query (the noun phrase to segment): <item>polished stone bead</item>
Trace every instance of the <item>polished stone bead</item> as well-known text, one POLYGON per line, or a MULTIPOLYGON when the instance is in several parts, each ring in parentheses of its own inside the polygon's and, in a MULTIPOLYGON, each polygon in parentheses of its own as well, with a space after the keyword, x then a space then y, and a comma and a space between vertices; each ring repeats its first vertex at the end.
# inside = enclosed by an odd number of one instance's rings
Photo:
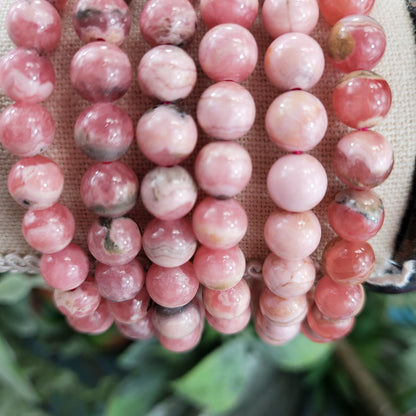
MULTIPOLYGON (((115 324, 120 333, 125 337, 134 340, 145 340, 153 338, 156 334, 152 321, 152 308, 150 308, 146 315, 142 318, 134 322, 130 323, 126 323, 120 322, 115 318, 115 324)), ((110 313, 112 312, 111 307, 109 307, 110 313)))
POLYGON ((369 14, 376 0, 319 0, 319 6, 321 14, 330 25, 333 25, 342 18, 349 15, 365 15, 369 14))
POLYGON ((260 310, 255 312, 254 320, 255 328, 258 335, 263 341, 271 345, 278 346, 288 343, 291 340, 299 333, 300 329, 300 323, 296 323, 292 325, 281 325, 274 322, 262 314, 260 310))
POLYGON ((241 331, 249 324, 251 316, 251 308, 247 307, 244 312, 237 316, 233 318, 225 319, 227 318, 219 318, 212 315, 208 312, 206 312, 206 319, 209 325, 218 332, 228 335, 237 333, 241 331))

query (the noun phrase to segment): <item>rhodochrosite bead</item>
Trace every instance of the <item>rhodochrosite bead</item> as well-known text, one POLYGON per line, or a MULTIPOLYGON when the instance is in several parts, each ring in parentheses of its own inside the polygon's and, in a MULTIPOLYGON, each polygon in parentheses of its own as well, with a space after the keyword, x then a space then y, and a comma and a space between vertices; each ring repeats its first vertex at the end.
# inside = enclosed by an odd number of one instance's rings
POLYGON ((251 128, 255 119, 256 109, 254 100, 249 91, 238 83, 229 81, 223 81, 212 85, 203 92, 197 104, 197 117, 200 127, 209 135, 217 139, 234 140, 244 136, 251 128))
POLYGON ((375 236, 383 224, 384 218, 384 208, 381 200, 374 191, 370 190, 359 191, 350 189, 346 189, 337 193, 334 199, 328 207, 328 219, 331 226, 338 235, 344 239, 350 241, 366 241, 375 236))
POLYGON ((190 155, 196 146, 198 135, 198 130, 194 119, 182 109, 176 105, 172 104, 162 104, 147 111, 142 115, 138 122, 136 130, 136 139, 140 150, 151 161, 160 166, 173 166, 180 163, 190 155))
POLYGON ((29 104, 38 103, 49 97, 53 90, 55 85, 55 72, 52 64, 48 58, 34 49, 18 48, 1 57, 0 66, 0 87, 6 95, 15 101, 23 101, 29 104))
POLYGON ((75 221, 73 216, 69 209, 58 203, 51 207, 41 210, 28 210, 23 217, 22 226, 22 231, 25 239, 30 246, 43 253, 52 253, 60 251, 68 245, 73 238, 75 230, 75 221))
POLYGON ((120 265, 127 264, 135 258, 141 249, 141 236, 140 231, 136 223, 129 218, 121 217, 122 218, 111 219, 101 218, 94 221, 88 233, 88 247, 91 253, 98 261, 107 265, 120 265))
POLYGON ((138 66, 137 75, 139 86, 143 94, 163 102, 173 102, 187 97, 192 91, 196 83, 197 77, 197 73, 195 64, 193 60, 184 50, 179 47, 171 45, 161 45, 153 48, 143 55, 138 66))
POLYGON ((141 34, 145 41, 151 46, 170 44, 178 46, 183 46, 191 40, 195 33, 197 22, 197 18, 195 10, 189 0, 148 0, 145 4, 140 15, 139 23, 141 34))
POLYGON ((14 44, 28 48, 34 48, 42 52, 49 52, 56 48, 60 39, 62 30, 60 17, 56 9, 49 3, 45 0, 17 0, 11 7, 8 12, 6 19, 6 24, 8 35, 14 44))
POLYGON ((80 95, 85 99, 92 102, 112 102, 122 97, 127 91, 130 85, 132 77, 131 65, 128 57, 122 50, 112 43, 101 41, 89 43, 78 50, 71 61, 70 72, 71 83, 80 95))
POLYGON ((137 177, 133 170, 125 164, 119 161, 111 162, 99 162, 92 165, 84 174, 81 181, 80 191, 82 200, 87 208, 100 216, 113 218, 124 215, 134 207, 138 196, 139 184, 137 177))
POLYGON ((206 32, 199 45, 198 55, 200 64, 205 74, 214 81, 230 81, 241 82, 248 78, 254 70, 258 59, 258 50, 256 41, 253 35, 246 29, 239 25, 231 23, 226 23, 214 27, 206 32))
POLYGON ((0 141, 7 151, 21 157, 27 157, 34 156, 44 151, 52 144, 55 134, 55 123, 50 113, 39 104, 30 104, 23 102, 19 102, 8 107, 0 114, 0 141))
POLYGON ((328 119, 326 110, 320 100, 313 95, 305 91, 290 91, 280 95, 272 102, 267 111, 265 118, 265 123, 267 132, 272 141, 280 148, 286 151, 307 151, 312 149, 321 141, 325 134, 328 124, 328 119))
POLYGON ((266 75, 270 82, 280 90, 286 91, 298 88, 305 90, 312 88, 320 79, 323 73, 325 61, 323 52, 319 44, 312 38, 308 35, 301 33, 287 33, 280 36, 271 43, 266 52, 264 63, 266 75))
POLYGON ((292 32, 299 32, 309 34, 315 27, 318 21, 319 15, 319 9, 317 0, 305 0, 301 1, 295 0, 265 0, 262 9, 262 19, 264 27, 270 36, 274 39, 285 33, 292 32))
POLYGON ((327 22, 331 25, 333 25, 342 18, 349 15, 356 15, 369 14, 374 4, 375 0, 319 0, 319 5, 320 11, 323 16, 327 22))
POLYGON ((250 320, 251 316, 251 308, 247 307, 240 315, 228 319, 215 317, 208 312, 206 312, 206 319, 209 325, 218 332, 229 335, 237 333, 243 330, 248 324, 250 320))
MULTIPOLYGON (((115 321, 117 328, 123 336, 132 339, 139 339, 143 340, 152 338, 156 335, 155 330, 153 326, 152 319, 152 308, 147 313, 143 318, 131 323, 126 323, 115 321)), ((111 310, 110 306, 109 308, 110 312, 111 310)))
POLYGON ((166 337, 161 334, 157 334, 158 339, 161 345, 168 350, 174 352, 185 352, 190 350, 196 346, 199 342, 201 338, 204 326, 204 322, 205 321, 201 320, 199 325, 188 335, 177 339, 166 337))
POLYGON ((82 284, 87 278, 89 270, 89 261, 85 252, 77 245, 73 243, 71 243, 61 251, 51 254, 43 254, 40 261, 40 271, 42 276, 48 285, 55 289, 62 290, 70 290, 75 288, 82 284))
POLYGON ((271 345, 276 345, 276 346, 284 344, 288 342, 292 339, 299 333, 300 329, 300 323, 296 323, 292 325, 279 325, 263 315, 259 310, 255 315, 254 324, 255 322, 255 328, 258 335, 262 340, 271 345))
POLYGON ((131 19, 129 7, 123 0, 78 0, 74 7, 73 14, 73 26, 81 41, 85 43, 104 40, 117 45, 122 44, 130 31, 131 19))
POLYGON ((118 107, 110 103, 96 103, 83 111, 79 116, 74 127, 74 137, 76 143, 90 158, 101 161, 113 161, 118 159, 127 152, 134 138, 134 130, 132 121, 125 111, 118 107))
POLYGON ((15 201, 21 206, 32 209, 45 209, 55 204, 60 197, 63 190, 64 178, 62 171, 56 163, 46 157, 40 156, 35 156, 21 159, 14 164, 10 171, 8 178, 8 188, 9 192, 15 201))
POLYGON ((389 175, 393 167, 393 150, 391 145, 380 133, 369 130, 367 131, 355 131, 350 133, 345 136, 337 143, 333 156, 333 165, 335 172, 341 181, 351 188, 356 189, 369 189, 380 185, 389 175))

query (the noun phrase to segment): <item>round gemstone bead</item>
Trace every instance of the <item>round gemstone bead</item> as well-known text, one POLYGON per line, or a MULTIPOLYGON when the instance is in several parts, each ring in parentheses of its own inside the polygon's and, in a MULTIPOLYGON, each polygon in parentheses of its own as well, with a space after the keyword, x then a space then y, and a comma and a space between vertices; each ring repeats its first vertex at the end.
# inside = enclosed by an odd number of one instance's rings
POLYGON ((163 45, 169 44, 170 45, 182 46, 188 43, 194 36, 197 24, 197 15, 191 3, 187 0, 148 0, 144 5, 140 15, 139 24, 141 34, 143 38, 150 46, 163 45))
POLYGON ((309 210, 313 208, 322 200, 325 195, 327 187, 327 176, 324 168, 318 160, 309 154, 290 154, 281 157, 273 164, 269 171, 267 179, 267 188, 270 196, 277 206, 285 210, 295 212, 300 212, 309 210))
POLYGON ((301 325, 301 333, 310 340, 316 343, 327 343, 332 342, 332 338, 326 338, 322 337, 314 332, 311 328, 306 318, 304 320, 301 325))
POLYGON ((185 160, 193 151, 196 145, 198 136, 198 131, 197 126, 192 116, 176 105, 172 104, 162 104, 147 111, 142 115, 138 122, 136 130, 136 138, 138 146, 142 153, 150 160, 154 163, 160 166, 173 166, 185 160))
POLYGON ((22 226, 23 235, 28 244, 37 250, 43 253, 54 253, 60 251, 70 243, 73 238, 75 230, 75 221, 73 216, 69 209, 58 203, 51 207, 41 210, 28 210, 23 217, 22 226))
POLYGON ((216 26, 206 32, 200 43, 198 52, 199 62, 205 74, 214 81, 230 81, 241 82, 248 78, 254 70, 258 59, 258 50, 256 41, 253 35, 246 29, 239 25, 231 23, 224 23, 216 26))
POLYGON ((369 130, 367 131, 355 131, 348 134, 341 139, 337 144, 333 156, 333 166, 336 174, 341 181, 351 188, 359 190, 362 189, 369 189, 380 185, 389 175, 393 167, 393 150, 391 145, 380 133, 369 130))
POLYGON ((121 217, 122 218, 110 219, 102 218, 95 220, 88 232, 88 247, 93 257, 101 263, 111 266, 123 265, 132 261, 137 255, 141 248, 141 236, 140 231, 136 223, 129 218, 121 217))
POLYGON ((197 187, 191 175, 182 166, 175 166, 173 167, 157 167, 148 172, 144 177, 141 186, 141 198, 144 206, 155 217, 162 220, 173 220, 181 218, 190 212, 196 202, 197 196, 197 187))
POLYGON ((337 193, 334 200, 328 207, 328 219, 331 226, 340 237, 348 241, 366 241, 375 236, 383 224, 384 218, 384 211, 383 204, 381 200, 374 191, 370 190, 359 191, 350 189, 346 189, 337 193))
MULTIPOLYGON (((116 327, 122 335, 130 339, 135 340, 137 339, 144 340, 153 338, 156 334, 153 326, 152 319, 152 309, 150 309, 147 314, 143 318, 131 323, 125 323, 115 320, 116 327)), ((112 309, 109 307, 110 313, 112 309)))
POLYGON ((251 128, 255 120, 256 111, 255 102, 249 91, 238 83, 229 81, 224 81, 213 84, 202 93, 197 105, 197 115, 198 123, 205 133, 218 139, 231 140, 237 139, 245 135, 251 128))
POLYGON ((319 221, 315 214, 311 211, 307 211, 298 213, 287 212, 278 210, 272 213, 266 221, 264 228, 264 236, 267 245, 274 254, 284 259, 291 260, 295 260, 305 258, 314 252, 320 242, 321 234, 321 229, 319 221))
POLYGON ((250 320, 251 316, 251 308, 247 307, 241 314, 235 317, 228 319, 215 317, 208 312, 206 312, 206 319, 209 325, 218 332, 229 335, 237 333, 243 330, 248 324, 250 320))
POLYGON ((321 14, 330 25, 333 25, 342 18, 349 15, 365 15, 369 14, 376 0, 336 0, 338 1, 330 0, 319 0, 319 6, 321 14))
POLYGON ((287 33, 278 37, 271 43, 266 52, 264 63, 266 75, 270 82, 280 90, 285 91, 296 89, 300 89, 307 90, 313 87, 320 79, 323 73, 325 62, 323 51, 318 43, 308 35, 301 33, 287 33))
POLYGON ((17 0, 11 7, 8 12, 6 19, 6 26, 9 37, 15 45, 27 48, 34 48, 45 53, 49 52, 56 48, 60 39, 62 30, 60 17, 57 11, 51 4, 44 0, 17 0))
POLYGON ((198 204, 194 211, 192 219, 193 229, 196 236, 200 243, 214 249, 228 249, 238 244, 243 238, 247 230, 248 222, 247 214, 239 202, 234 199, 220 200, 211 197, 207 197, 198 204))
POLYGON ((354 71, 342 78, 334 90, 333 95, 333 106, 336 116, 345 124, 353 128, 359 129, 372 127, 384 119, 390 110, 392 99, 390 87, 385 79, 373 72, 369 71, 354 71))
POLYGON ((203 332, 204 326, 204 322, 202 319, 199 324, 191 333, 186 336, 176 339, 167 337, 159 333, 157 335, 159 341, 162 346, 166 349, 173 352, 178 353, 187 352, 191 350, 197 346, 201 338, 203 332))
POLYGON ((37 155, 47 149, 53 142, 55 135, 55 123, 50 113, 39 104, 30 104, 23 102, 19 102, 8 107, 0 114, 0 141, 7 151, 21 157, 28 157, 37 155))
POLYGON ((99 41, 89 43, 78 50, 71 61, 70 72, 70 77, 72 84, 79 94, 85 99, 92 102, 112 102, 122 97, 127 91, 130 85, 132 77, 131 65, 128 56, 117 46, 108 42, 99 41))
POLYGON ((73 26, 77 34, 82 42, 86 43, 94 41, 106 41, 117 45, 121 45, 129 33, 131 22, 130 10, 126 3, 122 0, 78 0, 73 9, 73 26))
POLYGON ((113 162, 98 162, 92 165, 84 174, 81 181, 80 191, 83 202, 88 209, 97 214, 104 217, 113 218, 121 216, 127 213, 135 206, 138 194, 139 184, 137 177, 133 170, 123 163, 118 160, 113 162))
POLYGON ((197 77, 196 65, 191 57, 184 50, 179 47, 171 45, 161 45, 153 48, 143 55, 138 66, 137 75, 139 86, 143 94, 163 102, 173 102, 187 97, 192 91, 196 83, 197 77))
POLYGON ((8 188, 9 192, 15 201, 23 207, 38 210, 50 207, 56 203, 60 197, 63 190, 64 178, 62 171, 56 163, 46 157, 40 156, 23 158, 14 164, 10 171, 8 178, 8 188))
POLYGON ((299 333, 300 329, 300 323, 296 323, 292 325, 280 325, 274 322, 265 316, 259 311, 256 312, 254 322, 256 331, 260 338, 265 342, 271 345, 279 346, 288 342, 292 339, 299 333))
POLYGON ((294 32, 298 32, 308 34, 314 29, 318 21, 319 15, 319 9, 317 0, 305 0, 301 1, 295 0, 265 0, 262 9, 262 19, 264 27, 270 36, 274 39, 285 33, 294 32))
POLYGON ((3 56, 0 62, 0 87, 6 95, 16 102, 23 101, 29 104, 38 103, 48 98, 54 89, 55 83, 55 72, 52 64, 48 58, 44 55, 40 55, 37 50, 20 47, 3 56))
POLYGON ((110 103, 96 103, 84 110, 79 116, 74 127, 74 136, 76 144, 81 148, 86 155, 93 159, 101 161, 113 161, 118 159, 126 153, 132 143, 134 136, 134 129, 132 121, 125 111, 118 107, 110 103))
POLYGON ((266 112, 265 123, 267 133, 273 142, 281 149, 289 152, 296 151, 308 151, 315 147, 322 139, 325 135, 328 124, 328 119, 326 110, 320 100, 313 95, 305 91, 289 91, 278 96, 271 104, 266 112))
POLYGON ((252 165, 250 155, 243 147, 236 143, 232 142, 211 142, 203 147, 197 155, 194 166, 195 172, 195 177, 198 184, 207 194, 221 199, 233 197, 242 191, 248 185, 252 172, 252 165))

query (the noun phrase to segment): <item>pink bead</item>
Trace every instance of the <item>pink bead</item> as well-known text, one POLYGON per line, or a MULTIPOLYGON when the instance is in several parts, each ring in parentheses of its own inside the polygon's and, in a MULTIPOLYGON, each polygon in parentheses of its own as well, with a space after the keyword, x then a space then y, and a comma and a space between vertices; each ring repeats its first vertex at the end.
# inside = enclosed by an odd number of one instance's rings
POLYGON ((200 0, 200 10, 201 16, 205 24, 210 28, 223 23, 233 23, 238 24, 248 29, 254 22, 257 16, 259 5, 259 0, 200 0))
POLYGON ((75 221, 71 212, 63 205, 57 203, 51 207, 43 210, 28 210, 23 217, 22 226, 23 235, 28 244, 40 252, 48 254, 58 252, 67 246, 73 238, 75 230, 75 221))
POLYGON ((181 166, 175 166, 173 167, 157 167, 148 172, 144 177, 141 186, 141 198, 144 206, 155 217, 162 220, 173 220, 181 218, 190 212, 196 202, 197 196, 197 189, 191 175, 181 166))
POLYGON ((182 46, 186 44, 191 40, 195 33, 197 22, 197 15, 191 3, 187 0, 148 0, 144 5, 140 15, 139 25, 141 34, 145 41, 151 46, 170 44, 171 45, 182 46))
POLYGON ((320 46, 314 39, 307 35, 302 33, 288 33, 280 36, 271 43, 266 52, 264 62, 266 75, 270 82, 280 90, 285 91, 296 89, 300 89, 307 90, 313 87, 320 79, 323 73, 325 61, 323 52, 320 46))
POLYGON ((52 64, 46 56, 40 54, 34 49, 17 48, 2 57, 0 64, 0 87, 8 97, 17 102, 22 101, 30 104, 42 102, 51 95, 55 85, 55 72, 52 64))
POLYGON ((197 73, 195 64, 192 58, 182 49, 178 47, 169 45, 161 45, 153 48, 143 55, 140 61, 137 72, 139 87, 144 94, 163 102, 174 102, 178 100, 186 98, 192 91, 196 83, 197 77, 197 73))
POLYGON ((15 201, 20 205, 27 208, 36 210, 48 208, 55 204, 60 197, 63 189, 64 181, 63 173, 57 164, 48 158, 41 156, 35 156, 33 157, 23 158, 14 164, 10 171, 8 178, 8 188, 9 192, 15 201))
POLYGON ((158 334, 158 339, 161 345, 166 349, 172 352, 179 353, 187 352, 191 350, 197 346, 200 341, 203 331, 204 327, 204 323, 201 319, 199 326, 194 329, 190 334, 184 337, 176 339, 166 337, 162 334, 158 334))
POLYGON ((101 263, 111 266, 125 265, 133 260, 139 252, 141 247, 141 235, 137 224, 129 218, 122 217, 115 219, 97 219, 92 225, 88 233, 88 247, 92 255, 101 263))
POLYGON ((376 0, 336 0, 338 1, 330 0, 319 0, 320 11, 323 16, 327 22, 331 25, 333 25, 342 18, 349 15, 356 15, 369 14, 376 0))
POLYGON ((284 326, 277 324, 263 315, 259 310, 255 315, 255 321, 254 319, 255 327, 256 331, 260 338, 268 344, 277 346, 282 345, 288 342, 294 338, 298 334, 300 330, 300 323, 296 323, 292 325, 288 325, 284 326))
POLYGON ((68 0, 46 0, 50 3, 59 11, 64 10, 66 4, 68 0))
POLYGON ((255 120, 256 110, 255 102, 249 91, 238 83, 229 81, 223 81, 212 85, 203 92, 197 104, 197 115, 198 123, 205 133, 218 139, 231 140, 237 139, 245 135, 251 128, 255 120))
POLYGON ((339 236, 348 241, 366 241, 375 236, 383 224, 384 218, 384 211, 383 204, 381 200, 374 191, 370 190, 359 191, 350 189, 346 189, 337 193, 334 200, 328 207, 328 219, 331 226, 339 236))
POLYGON ((325 134, 328 124, 328 119, 326 109, 318 98, 311 94, 305 91, 289 91, 278 96, 271 104, 266 112, 265 123, 267 133, 271 139, 280 149, 291 152, 294 151, 308 151, 312 149, 321 141, 325 134))
POLYGON ((390 110, 392 99, 390 87, 385 79, 373 72, 369 71, 355 71, 343 77, 335 88, 333 94, 333 106, 335 114, 342 122, 351 127, 359 129, 372 127, 384 119, 390 110))
POLYGON ((258 50, 256 41, 253 35, 246 29, 238 24, 228 23, 215 26, 206 33, 200 42, 198 54, 199 58, 199 62, 205 74, 214 81, 230 81, 241 82, 248 78, 254 70, 258 59, 258 50))
POLYGON ((104 217, 113 218, 121 216, 127 213, 135 206, 138 194, 139 184, 137 177, 133 170, 123 163, 118 160, 113 162, 98 162, 92 165, 84 174, 81 181, 80 191, 82 200, 86 207, 93 212, 104 217))
POLYGON ((87 278, 89 270, 89 261, 87 255, 78 245, 71 243, 61 251, 51 254, 43 254, 40 261, 40 271, 42 276, 48 285, 55 289, 62 290, 71 290, 81 285, 87 278))
POLYGON ((389 175, 393 167, 393 150, 391 145, 383 136, 376 132, 368 130, 369 131, 355 131, 350 133, 345 136, 337 143, 333 156, 333 166, 336 174, 341 181, 351 188, 356 189, 369 189, 380 185, 389 175))
POLYGON ((0 117, 0 141, 7 151, 21 157, 25 157, 34 156, 46 150, 53 142, 55 135, 55 123, 50 113, 39 104, 28 104, 24 102, 20 102, 7 107, 2 113, 0 117))
POLYGON ((190 223, 186 218, 169 221, 165 221, 154 219, 147 225, 143 234, 143 248, 148 258, 154 263, 163 267, 177 267, 182 265, 191 259, 195 252, 197 247, 197 242, 190 223))
MULTIPOLYGON (((136 339, 144 340, 153 338, 156 334, 153 326, 152 319, 152 309, 150 309, 146 315, 141 319, 132 323, 123 323, 116 320, 115 323, 120 333, 127 338, 135 340, 136 339)), ((110 312, 111 310, 109 306, 110 312)))
POLYGON ((293 0, 265 0, 262 9, 262 19, 264 27, 270 36, 274 39, 285 33, 294 32, 299 32, 307 34, 311 33, 318 21, 319 15, 319 9, 317 0, 306 0, 301 1, 293 0))
POLYGON ((300 212, 309 210, 313 208, 322 200, 325 195, 327 187, 327 176, 325 170, 320 162, 315 158, 308 154, 290 154, 281 157, 273 164, 269 171, 267 179, 267 187, 270 197, 279 208, 289 211, 296 212, 300 212))
POLYGON ((131 21, 130 11, 126 3, 122 0, 78 0, 73 9, 73 26, 81 41, 85 43, 104 40, 117 45, 121 45, 129 33, 130 29, 131 21))
POLYGON ((301 326, 301 333, 306 337, 313 342, 318 343, 328 343, 334 341, 330 338, 326 338, 322 337, 314 332, 311 328, 306 318, 302 323, 301 326))
POLYGON ((316 273, 313 261, 308 257, 297 260, 287 260, 280 258, 271 252, 265 259, 262 270, 264 281, 266 285, 274 294, 283 298, 288 298, 304 294, 310 290, 314 282, 316 273))
POLYGON ((139 148, 144 155, 154 163, 160 166, 172 166, 178 164, 187 158, 193 151, 197 143, 198 133, 197 125, 192 117, 179 107, 173 104, 163 104, 149 110, 142 115, 137 125, 136 132, 136 138, 139 148))
POLYGON ((320 242, 321 234, 321 229, 319 221, 315 214, 311 211, 297 213, 293 213, 282 211, 275 211, 267 218, 264 228, 264 235, 266 243, 272 252, 283 259, 292 260, 301 259, 308 256, 314 252, 320 242))
POLYGON ((6 19, 6 25, 8 34, 13 43, 18 46, 37 49, 41 52, 49 52, 56 48, 60 39, 62 30, 60 17, 57 11, 51 4, 44 0, 17 0, 11 7, 8 12, 6 19))
POLYGON ((247 214, 239 202, 234 199, 220 200, 211 197, 207 197, 198 204, 194 211, 192 219, 193 229, 196 236, 200 243, 210 248, 222 250, 230 248, 238 244, 243 238, 247 230, 248 222, 247 214))
POLYGON ((201 284, 210 289, 215 290, 226 290, 232 288, 241 281, 245 272, 246 263, 244 254, 241 249, 237 246, 222 250, 214 249, 204 246, 200 246, 195 255, 193 262, 196 274, 201 284))
POLYGON ((250 320, 251 316, 251 308, 247 307, 244 312, 237 316, 229 319, 219 318, 212 315, 208 312, 206 314, 206 318, 209 325, 218 332, 229 335, 237 333, 243 330, 248 324, 250 320))
POLYGON ((71 61, 70 72, 71 83, 80 95, 85 99, 92 102, 112 102, 117 100, 123 96, 127 91, 130 85, 132 77, 131 65, 128 56, 120 49, 115 45, 108 42, 98 41, 89 43, 78 50, 71 61))
POLYGON ((198 184, 207 194, 219 198, 229 198, 238 194, 246 187, 250 180, 252 172, 252 165, 250 155, 243 147, 236 143, 232 142, 211 142, 203 147, 198 154, 195 163, 195 177, 198 184))

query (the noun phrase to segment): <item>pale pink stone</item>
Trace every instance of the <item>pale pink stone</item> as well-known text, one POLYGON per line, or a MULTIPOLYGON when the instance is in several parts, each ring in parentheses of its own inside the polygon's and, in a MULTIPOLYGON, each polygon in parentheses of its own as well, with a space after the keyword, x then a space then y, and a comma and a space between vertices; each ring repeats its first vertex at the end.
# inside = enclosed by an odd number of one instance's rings
POLYGON ((6 24, 8 35, 14 44, 28 48, 33 48, 37 49, 41 52, 49 52, 56 48, 60 39, 62 30, 60 17, 56 9, 49 3, 45 0, 17 0, 11 7, 8 12, 6 19, 6 24))
POLYGON ((271 43, 266 52, 264 64, 266 75, 270 82, 280 90, 286 91, 298 88, 305 90, 312 88, 320 79, 323 73, 325 62, 323 51, 319 44, 312 38, 308 35, 301 33, 288 33, 280 36, 271 43))
POLYGON ((200 10, 201 16, 206 25, 210 28, 223 23, 233 23, 238 24, 248 29, 254 22, 258 12, 259 4, 259 0, 200 0, 200 10))
POLYGON ((154 219, 147 224, 143 234, 143 248, 148 258, 154 263, 160 266, 167 267, 177 267, 182 265, 191 259, 195 252, 197 247, 197 241, 192 229, 192 226, 186 218, 181 218, 176 220, 166 221, 154 219))
POLYGON ((338 1, 331 0, 319 0, 320 11, 322 15, 329 24, 333 25, 342 18, 349 15, 361 15, 363 14, 368 15, 370 12, 376 0, 336 0, 338 1))
POLYGON ((232 197, 236 195, 246 187, 250 180, 252 172, 252 165, 249 153, 239 144, 232 142, 211 142, 203 147, 198 154, 195 163, 195 177, 198 184, 207 194, 219 198, 232 197))
POLYGON ((117 328, 122 335, 130 339, 139 339, 143 340, 152 338, 156 335, 155 330, 153 326, 152 319, 152 309, 150 309, 146 315, 146 316, 139 320, 132 323, 126 323, 115 321, 117 328))
POLYGON ((285 326, 279 325, 275 323, 266 317, 259 311, 256 312, 254 322, 256 331, 260 338, 268 344, 278 346, 287 343, 295 337, 300 331, 300 323, 285 326))
POLYGON ((230 81, 241 82, 249 77, 254 70, 257 63, 258 55, 258 50, 256 41, 253 35, 246 29, 239 25, 231 23, 226 23, 214 27, 205 34, 200 43, 198 53, 200 65, 207 76, 216 82, 221 81, 230 81))
POLYGON ((199 326, 193 330, 190 334, 184 337, 176 339, 166 337, 162 334, 158 334, 158 339, 161 345, 168 350, 177 353, 187 352, 196 347, 200 340, 203 332, 204 326, 204 322, 202 319, 199 326))
POLYGON ((11 195, 16 202, 24 207, 32 209, 44 209, 50 207, 56 203, 60 197, 63 190, 64 178, 62 171, 56 163, 46 157, 40 156, 23 158, 14 164, 10 171, 8 178, 8 189, 11 195))
POLYGON ((267 133, 273 142, 280 148, 286 151, 308 151, 315 147, 322 139, 325 135, 328 124, 328 119, 326 109, 318 98, 311 94, 305 91, 289 91, 278 96, 271 104, 266 112, 265 123, 267 133))
POLYGON ((28 104, 24 102, 20 102, 7 107, 2 113, 0 117, 0 141, 7 151, 21 157, 25 157, 34 156, 46 150, 53 142, 55 135, 55 123, 50 113, 39 104, 28 104))
POLYGON ((35 49, 28 49, 20 47, 3 56, 0 62, 0 87, 6 95, 16 102, 23 101, 26 103, 38 103, 43 101, 51 95, 55 85, 55 72, 52 64, 48 58, 44 55, 40 55, 35 49))
POLYGON ((69 209, 58 203, 51 207, 43 210, 28 210, 23 217, 22 226, 22 232, 25 239, 30 246, 43 253, 54 253, 59 251, 66 247, 71 241, 74 235, 75 229, 75 221, 73 216, 69 209))
POLYGON ((155 217, 162 220, 174 220, 183 217, 192 210, 197 198, 197 190, 196 185, 190 174, 182 166, 175 166, 173 167, 157 167, 148 172, 144 177, 141 186, 141 198, 144 206, 155 217))
POLYGON ((85 252, 77 245, 73 243, 71 243, 61 251, 51 254, 43 254, 40 261, 40 273, 48 285, 55 289, 62 290, 71 290, 82 284, 87 278, 89 270, 89 261, 85 252))
POLYGON ((193 151, 197 143, 198 133, 197 125, 192 117, 179 107, 173 104, 163 104, 146 111, 139 120, 136 130, 136 138, 139 148, 144 155, 154 163, 160 166, 172 166, 178 164, 188 157, 193 151))
POLYGON ((319 8, 317 0, 265 0, 262 9, 262 19, 264 27, 270 36, 274 39, 285 33, 294 32, 299 32, 307 34, 310 34, 317 24, 319 16, 319 8))
POLYGON ((196 83, 197 77, 197 73, 195 64, 192 58, 182 49, 176 46, 168 45, 161 45, 153 48, 143 55, 138 66, 137 74, 139 86, 142 92, 146 95, 157 99, 163 102, 173 102, 187 97, 192 91, 196 83))
POLYGON ((197 119, 200 126, 207 134, 218 139, 231 140, 237 139, 245 135, 251 128, 255 120, 256 110, 255 102, 249 91, 238 83, 229 81, 223 81, 212 85, 203 92, 197 104, 197 119))
POLYGON ((141 33, 145 41, 151 46, 170 44, 171 45, 182 46, 186 44, 191 40, 195 33, 197 22, 197 16, 194 8, 188 0, 148 0, 144 5, 140 15, 139 25, 141 33))
POLYGON ((132 261, 137 255, 141 248, 141 236, 140 231, 136 223, 129 218, 123 217, 115 219, 97 219, 92 225, 88 233, 88 247, 92 255, 101 263, 108 265, 123 265, 132 261))
POLYGON ((136 295, 134 298, 128 300, 117 302, 108 301, 107 304, 110 312, 118 323, 132 324, 146 317, 150 308, 150 303, 151 299, 145 287, 143 287, 136 295))
POLYGON ((234 199, 220 200, 211 197, 207 197, 198 204, 194 211, 192 219, 193 229, 196 236, 200 243, 214 249, 228 249, 238 244, 243 238, 247 230, 248 222, 247 214, 239 202, 234 199))
POLYGON ((266 243, 273 253, 282 258, 289 260, 294 260, 301 259, 308 256, 314 252, 320 242, 321 234, 321 227, 318 219, 312 211, 308 211, 299 213, 293 213, 278 210, 272 213, 266 221, 264 228, 264 235, 266 243))
POLYGON ((308 154, 289 154, 279 158, 272 166, 269 171, 267 179, 267 187, 270 197, 278 207, 287 211, 298 212, 306 211, 312 209, 322 200, 325 195, 327 187, 327 176, 325 170, 320 162, 315 158, 308 154))
POLYGON ((248 324, 250 320, 251 316, 251 308, 247 307, 244 312, 237 316, 233 318, 227 319, 215 317, 208 312, 206 314, 206 318, 208 323, 212 328, 221 333, 229 335, 237 333, 243 330, 248 324))

